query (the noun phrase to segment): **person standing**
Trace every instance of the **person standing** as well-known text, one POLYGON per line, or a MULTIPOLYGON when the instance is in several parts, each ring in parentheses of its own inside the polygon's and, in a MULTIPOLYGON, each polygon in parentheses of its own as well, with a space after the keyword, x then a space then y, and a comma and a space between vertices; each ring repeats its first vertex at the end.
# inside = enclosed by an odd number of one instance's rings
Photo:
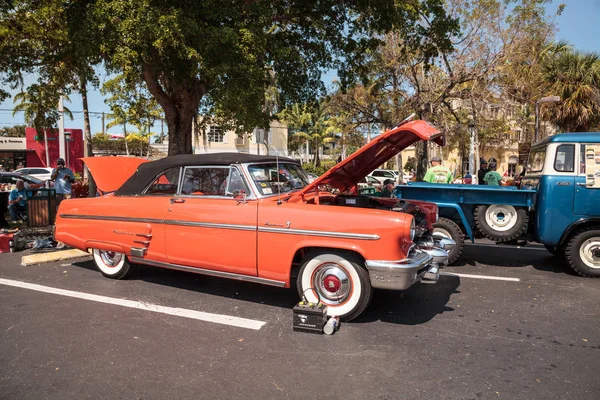
POLYGON ((484 178, 488 171, 488 164, 486 161, 482 161, 480 165, 480 169, 478 171, 477 175, 478 181, 478 185, 484 185, 486 184, 484 180, 484 178))
POLYGON ((382 197, 388 198, 393 197, 393 192, 395 187, 395 183, 394 180, 390 179, 386 179, 384 182, 384 187, 381 196, 382 197))
POLYGON ((50 180, 54 181, 54 188, 56 192, 57 202, 57 210, 59 205, 62 200, 71 198, 71 184, 75 181, 74 174, 71 169, 65 166, 65 162, 63 158, 58 158, 56 162, 56 167, 52 172, 50 180))
POLYGON ((442 165, 442 161, 440 157, 433 157, 431 160, 431 167, 427 171, 423 180, 430 183, 452 183, 454 177, 450 169, 442 165))
POLYGON ((8 204, 8 209, 11 215, 11 219, 15 222, 19 220, 19 216, 23 213, 27 211, 27 202, 24 181, 20 179, 16 183, 16 188, 11 191, 9 195, 8 204))
POLYGON ((489 168, 490 166, 490 169, 486 174, 484 177, 484 180, 488 186, 499 186, 501 179, 502 181, 502 176, 496 171, 497 167, 497 163, 490 163, 489 168))

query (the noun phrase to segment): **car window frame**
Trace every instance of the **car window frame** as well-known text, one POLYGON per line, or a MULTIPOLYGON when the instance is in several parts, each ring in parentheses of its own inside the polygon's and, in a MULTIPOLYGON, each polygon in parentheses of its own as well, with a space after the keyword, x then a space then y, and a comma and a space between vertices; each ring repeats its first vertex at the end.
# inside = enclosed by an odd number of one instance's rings
MULTIPOLYGON (((214 168, 223 169, 228 169, 227 179, 226 177, 227 182, 225 190, 225 193, 227 193, 231 171, 232 166, 222 165, 199 165, 195 166, 191 165, 182 167, 182 170, 180 176, 178 189, 177 196, 187 198, 195 198, 230 199, 234 196, 224 195, 202 195, 190 193, 191 194, 185 194, 181 193, 183 187, 186 170, 194 168, 195 169, 201 168, 202 169, 214 168)), ((242 177, 243 180, 243 174, 242 177)))
POLYGON ((182 174, 182 167, 174 167, 163 170, 159 173, 147 184, 145 188, 141 191, 140 196, 159 196, 163 197, 168 196, 175 197, 179 191, 181 186, 182 174), (174 194, 147 193, 147 192, 154 182, 161 176, 171 169, 179 169, 179 173, 176 191, 174 194))

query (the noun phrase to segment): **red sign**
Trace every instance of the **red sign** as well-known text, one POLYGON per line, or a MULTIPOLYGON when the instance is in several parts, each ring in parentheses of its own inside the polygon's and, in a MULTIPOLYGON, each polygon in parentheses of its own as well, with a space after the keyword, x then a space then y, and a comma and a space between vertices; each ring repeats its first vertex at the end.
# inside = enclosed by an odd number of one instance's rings
MULTIPOLYGON (((38 133, 35 128, 26 128, 27 163, 27 167, 56 167, 56 161, 59 157, 58 129, 46 130, 47 147, 49 157, 50 165, 46 165, 46 146, 43 132, 38 133)), ((83 164, 80 159, 84 154, 83 130, 79 129, 65 129, 65 132, 71 132, 70 139, 65 141, 65 152, 69 154, 65 159, 69 168, 75 172, 82 173, 83 169, 83 164)))

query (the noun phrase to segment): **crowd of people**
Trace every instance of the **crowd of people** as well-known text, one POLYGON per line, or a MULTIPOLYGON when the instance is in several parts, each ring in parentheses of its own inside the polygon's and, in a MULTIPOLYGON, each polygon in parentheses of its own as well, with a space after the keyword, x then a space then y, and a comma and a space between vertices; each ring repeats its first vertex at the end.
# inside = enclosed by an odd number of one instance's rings
MULTIPOLYGON (((440 183, 444 184, 457 183, 472 184, 472 176, 467 174, 457 182, 451 169, 443 165, 442 159, 436 156, 431 158, 430 163, 430 167, 426 172, 423 181, 430 183, 440 183)), ((477 185, 500 186, 508 179, 507 173, 503 176, 497 171, 498 165, 496 159, 492 158, 488 161, 482 159, 480 163, 480 168, 477 172, 477 185)), ((381 190, 381 197, 394 197, 393 193, 396 182, 392 179, 386 179, 383 183, 381 190)), ((416 177, 413 170, 413 177, 411 181, 416 181, 416 177)), ((523 177, 525 170, 517 177, 518 178, 523 177)))

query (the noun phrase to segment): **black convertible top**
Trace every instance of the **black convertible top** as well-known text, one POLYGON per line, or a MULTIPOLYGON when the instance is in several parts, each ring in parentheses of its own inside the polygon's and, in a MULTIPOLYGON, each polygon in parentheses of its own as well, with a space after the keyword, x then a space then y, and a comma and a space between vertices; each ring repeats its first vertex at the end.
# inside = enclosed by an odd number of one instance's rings
POLYGON ((214 153, 210 154, 186 154, 171 156, 158 160, 141 164, 136 171, 115 193, 115 195, 134 195, 139 194, 162 172, 168 169, 177 167, 188 166, 221 165, 228 166, 232 164, 250 163, 275 162, 278 160, 283 163, 292 163, 299 164, 299 162, 293 159, 285 157, 265 156, 240 153, 214 153))

